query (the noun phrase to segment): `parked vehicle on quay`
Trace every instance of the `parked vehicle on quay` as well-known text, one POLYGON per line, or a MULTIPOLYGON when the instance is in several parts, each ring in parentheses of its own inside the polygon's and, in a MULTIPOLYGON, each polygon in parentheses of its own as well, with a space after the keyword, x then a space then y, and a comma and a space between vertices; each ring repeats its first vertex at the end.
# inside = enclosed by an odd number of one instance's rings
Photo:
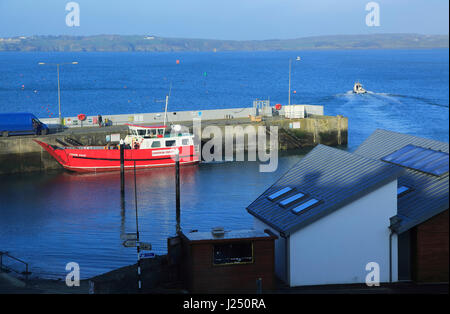
POLYGON ((3 137, 7 137, 11 135, 28 135, 32 134, 37 135, 45 135, 49 133, 49 129, 47 125, 43 123, 34 115, 30 113, 4 113, 0 115, 0 133, 3 137))

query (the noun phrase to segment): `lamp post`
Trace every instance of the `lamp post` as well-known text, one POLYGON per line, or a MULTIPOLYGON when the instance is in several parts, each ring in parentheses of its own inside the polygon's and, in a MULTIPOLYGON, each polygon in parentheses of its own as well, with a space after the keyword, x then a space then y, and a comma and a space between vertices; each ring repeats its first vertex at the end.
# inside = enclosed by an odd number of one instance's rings
POLYGON ((60 124, 62 124, 61 107, 60 86, 60 82, 59 69, 61 65, 71 64, 74 65, 78 64, 78 62, 59 63, 50 63, 40 62, 37 64, 42 65, 49 65, 56 66, 57 68, 57 72, 58 90, 58 102, 59 118, 60 124))
MULTIPOLYGON (((290 57, 289 62, 289 90, 288 101, 288 105, 292 104, 291 103, 291 72, 292 64, 292 60, 290 57)), ((300 61, 300 57, 298 57, 297 56, 296 61, 300 61)))
POLYGON ((288 102, 289 107, 291 103, 291 101, 290 103, 291 89, 291 71, 292 59, 289 59, 289 87, 288 102))

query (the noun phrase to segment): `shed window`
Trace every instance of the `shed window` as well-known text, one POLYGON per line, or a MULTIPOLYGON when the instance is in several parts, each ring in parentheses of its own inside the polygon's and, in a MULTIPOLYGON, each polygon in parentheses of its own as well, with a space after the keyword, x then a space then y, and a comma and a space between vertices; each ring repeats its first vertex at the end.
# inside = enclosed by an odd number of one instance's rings
POLYGON ((253 249, 252 242, 236 242, 234 243, 218 244, 214 245, 214 249, 213 264, 216 265, 234 264, 253 263, 253 249))
POLYGON ((182 139, 182 145, 184 146, 189 145, 189 139, 182 139))

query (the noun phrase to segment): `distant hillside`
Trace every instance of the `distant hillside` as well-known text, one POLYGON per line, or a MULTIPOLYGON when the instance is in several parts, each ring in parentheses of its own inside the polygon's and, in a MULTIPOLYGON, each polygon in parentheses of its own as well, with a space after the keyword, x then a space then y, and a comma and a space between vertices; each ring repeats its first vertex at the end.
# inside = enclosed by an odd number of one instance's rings
POLYGON ((449 48, 449 35, 395 34, 373 34, 371 35, 342 35, 307 37, 303 38, 282 40, 261 40, 243 41, 198 39, 166 38, 154 36, 136 35, 107 35, 85 36, 36 36, 26 37, 0 38, 0 51, 45 51, 49 52, 64 51, 70 52, 89 51, 141 51, 156 52, 179 51, 249 51, 327 49, 406 49, 429 48, 449 48))

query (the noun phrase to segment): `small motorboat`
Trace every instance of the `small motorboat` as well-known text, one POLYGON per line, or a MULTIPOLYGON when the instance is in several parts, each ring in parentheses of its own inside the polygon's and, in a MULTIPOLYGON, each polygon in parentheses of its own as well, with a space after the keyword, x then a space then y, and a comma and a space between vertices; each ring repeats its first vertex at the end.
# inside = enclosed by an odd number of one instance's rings
POLYGON ((361 83, 357 82, 354 85, 353 89, 353 93, 359 94, 363 94, 368 92, 363 88, 361 83))

